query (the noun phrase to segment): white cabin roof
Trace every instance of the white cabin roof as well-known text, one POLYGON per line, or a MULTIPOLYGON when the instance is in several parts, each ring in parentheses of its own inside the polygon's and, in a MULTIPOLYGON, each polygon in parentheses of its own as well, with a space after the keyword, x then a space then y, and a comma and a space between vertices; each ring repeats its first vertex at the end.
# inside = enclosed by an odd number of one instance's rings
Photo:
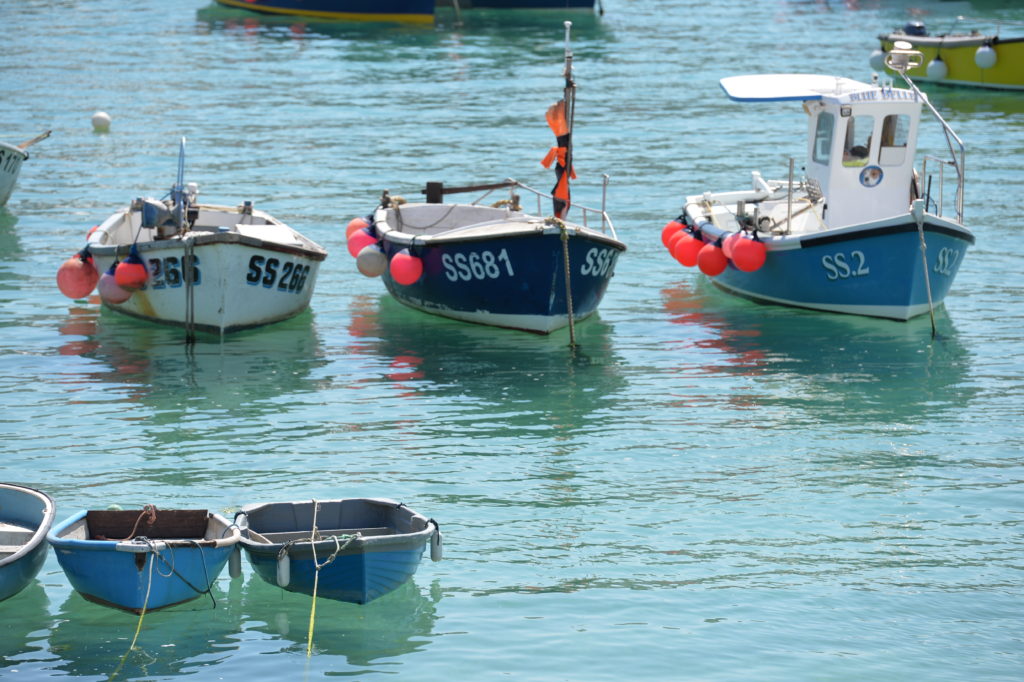
POLYGON ((735 101, 773 101, 818 100, 825 96, 837 97, 854 92, 873 89, 878 87, 843 77, 825 75, 803 74, 757 74, 727 77, 720 80, 720 84, 729 98, 735 101))

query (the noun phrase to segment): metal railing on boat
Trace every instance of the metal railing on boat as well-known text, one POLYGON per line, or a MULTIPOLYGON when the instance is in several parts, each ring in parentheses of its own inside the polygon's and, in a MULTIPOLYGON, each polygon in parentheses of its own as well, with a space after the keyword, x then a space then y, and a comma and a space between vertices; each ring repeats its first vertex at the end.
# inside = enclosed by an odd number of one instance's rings
MULTIPOLYGON (((445 187, 440 182, 428 182, 421 193, 425 195, 427 203, 443 203, 443 195, 472 192, 484 192, 469 204, 478 205, 489 197, 496 189, 510 189, 509 205, 518 205, 519 197, 515 192, 516 188, 524 190, 534 195, 537 201, 537 215, 545 215, 542 202, 546 200, 553 201, 552 195, 529 186, 512 178, 507 178, 504 182, 457 187, 445 187)), ((589 218, 595 215, 600 218, 600 229, 602 233, 609 233, 613 238, 618 239, 614 226, 605 209, 609 177, 606 173, 602 177, 602 208, 597 209, 570 201, 570 208, 578 208, 582 213, 582 226, 589 228, 589 218)))

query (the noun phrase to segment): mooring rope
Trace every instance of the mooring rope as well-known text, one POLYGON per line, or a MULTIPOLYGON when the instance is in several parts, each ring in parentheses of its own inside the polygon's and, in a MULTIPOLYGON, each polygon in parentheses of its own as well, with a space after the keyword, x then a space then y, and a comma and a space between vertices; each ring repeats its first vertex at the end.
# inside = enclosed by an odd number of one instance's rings
MULTIPOLYGON (((335 541, 335 549, 326 559, 323 563, 319 563, 316 556, 316 538, 319 534, 317 526, 317 515, 321 504, 313 499, 314 509, 310 541, 313 558, 313 564, 315 569, 311 608, 307 638, 307 658, 311 657, 318 587, 319 576, 320 570, 334 561, 340 552, 349 546, 352 542, 361 537, 361 532, 344 536, 344 543, 336 534, 329 537, 335 541)), ((286 552, 285 547, 280 552, 286 552)))
POLYGON ((186 312, 185 318, 186 344, 190 346, 195 343, 195 315, 194 276, 194 243, 192 238, 184 238, 183 243, 184 248, 183 265, 183 276, 185 280, 186 312))
POLYGON ((135 632, 129 647, 121 658, 117 667, 108 679, 108 682, 116 677, 123 667, 130 653, 134 650, 141 628, 148 604, 152 583, 152 575, 156 557, 151 555, 150 559, 148 575, 146 593, 135 632))
POLYGON ((570 347, 575 348, 576 346, 574 324, 574 316, 571 286, 571 280, 569 254, 568 247, 568 230, 563 220, 557 220, 560 231, 560 236, 562 244, 564 265, 565 284, 568 319, 570 338, 570 347))

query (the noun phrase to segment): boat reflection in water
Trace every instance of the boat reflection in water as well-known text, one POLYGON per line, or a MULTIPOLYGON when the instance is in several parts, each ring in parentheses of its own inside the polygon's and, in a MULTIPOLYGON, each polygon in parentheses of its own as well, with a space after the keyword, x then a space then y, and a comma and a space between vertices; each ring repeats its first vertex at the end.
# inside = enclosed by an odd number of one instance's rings
POLYGON ((507 418, 526 427, 534 423, 538 415, 549 417, 560 427, 581 426, 597 419, 591 415, 611 405, 612 396, 626 385, 621 372, 622 361, 613 350, 611 327, 596 315, 576 328, 577 348, 569 348, 567 330, 548 336, 525 335, 515 331, 473 325, 419 313, 404 306, 388 296, 356 298, 351 309, 349 354, 365 358, 366 368, 360 381, 377 385, 383 380, 406 395, 440 395, 452 400, 452 406, 467 398, 467 410, 498 404, 510 407, 507 418))
POLYGON ((680 344, 680 372, 753 377, 790 384, 789 390, 758 390, 756 383, 749 391, 734 392, 730 399, 741 401, 764 414, 802 414, 823 421, 868 423, 874 418, 891 423, 901 420, 934 419, 938 411, 959 411, 968 407, 974 391, 964 383, 973 359, 944 310, 937 313, 938 337, 932 340, 929 319, 919 318, 905 323, 837 314, 825 314, 781 307, 766 307, 728 296, 703 280, 695 289, 684 283, 662 291, 663 308, 673 322, 697 329, 687 349, 680 344))
POLYGON ((49 651, 48 670, 76 676, 101 676, 105 679, 120 679, 154 679, 173 675, 202 673, 204 679, 221 660, 229 658, 237 647, 236 636, 242 626, 239 604, 224 593, 228 578, 226 574, 214 582, 211 592, 217 606, 211 609, 211 599, 207 596, 170 609, 146 614, 134 649, 126 656, 140 618, 136 615, 107 608, 90 602, 73 591, 61 605, 54 619, 55 624, 49 634, 49 651))
POLYGON ((306 311, 293 318, 265 328, 235 333, 226 337, 200 336, 194 344, 185 344, 183 331, 136 320, 107 311, 91 311, 84 307, 72 307, 60 330, 66 339, 59 349, 60 354, 76 355, 102 363, 80 376, 83 384, 103 387, 114 397, 124 398, 126 389, 129 399, 172 410, 197 397, 205 398, 204 409, 240 409, 240 414, 272 408, 263 405, 263 401, 295 392, 316 391, 317 382, 309 378, 312 370, 327 363, 311 312, 306 311))
MULTIPOLYGON (((366 605, 356 605, 328 599, 317 599, 312 651, 321 666, 334 667, 331 663, 322 663, 324 656, 343 657, 349 665, 376 667, 379 661, 387 659, 388 671, 394 671, 394 662, 399 656, 421 650, 431 639, 437 619, 437 607, 442 593, 436 583, 427 589, 410 580, 390 593, 366 605)), ((246 639, 263 636, 264 651, 269 647, 268 640, 279 641, 286 650, 305 653, 308 642, 311 602, 309 596, 284 591, 267 583, 254 573, 248 573, 244 581, 237 581, 246 639)))
POLYGON ((0 614, 0 678, 5 678, 9 668, 15 668, 27 677, 34 666, 34 659, 38 654, 39 660, 50 659, 50 654, 45 651, 44 635, 33 633, 50 628, 53 620, 48 611, 49 603, 46 591, 37 578, 18 594, 4 601, 0 614))

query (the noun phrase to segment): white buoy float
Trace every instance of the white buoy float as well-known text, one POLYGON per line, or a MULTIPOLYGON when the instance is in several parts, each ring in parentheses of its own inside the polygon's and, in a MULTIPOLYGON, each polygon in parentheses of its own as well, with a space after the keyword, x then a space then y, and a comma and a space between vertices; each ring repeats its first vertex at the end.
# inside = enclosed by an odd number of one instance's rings
POLYGON ((937 57, 928 64, 926 71, 928 78, 936 80, 941 80, 946 78, 948 74, 948 68, 941 56, 935 56, 937 57))
POLYGON ((286 550, 278 556, 277 563, 277 568, 276 575, 277 583, 280 587, 285 588, 290 584, 290 558, 286 550))
POLYGON ((996 51, 989 45, 981 45, 976 51, 974 58, 974 60, 977 66, 982 69, 989 69, 995 66, 997 59, 996 51))
POLYGON ((111 124, 111 119, 110 115, 102 111, 98 111, 92 115, 91 120, 95 132, 108 132, 111 124))

